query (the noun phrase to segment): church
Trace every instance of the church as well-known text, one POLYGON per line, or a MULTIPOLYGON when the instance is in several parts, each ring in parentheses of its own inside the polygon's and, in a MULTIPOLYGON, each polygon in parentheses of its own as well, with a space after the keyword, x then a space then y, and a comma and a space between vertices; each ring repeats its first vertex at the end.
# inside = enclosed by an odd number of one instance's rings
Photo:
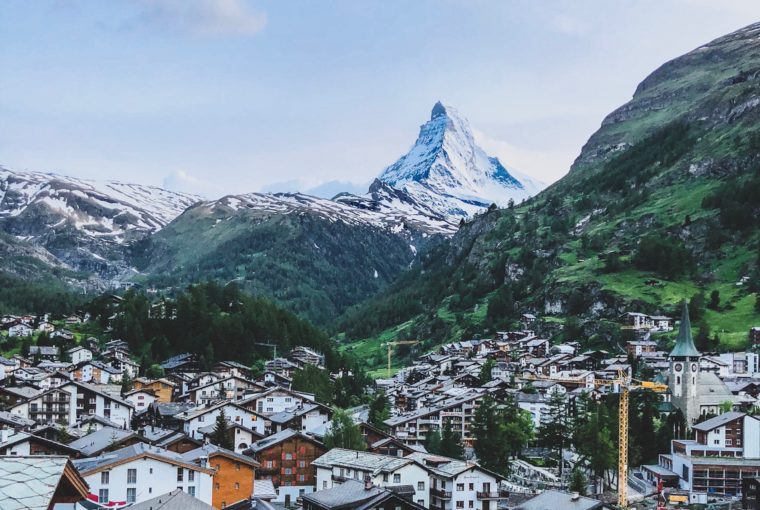
POLYGON ((692 338, 690 319, 687 306, 684 301, 679 331, 675 345, 669 356, 670 363, 668 377, 668 383, 672 405, 681 410, 686 420, 687 425, 690 429, 702 415, 711 414, 720 414, 722 405, 727 402, 731 402, 735 410, 745 405, 745 397, 733 394, 725 383, 718 376, 715 372, 703 368, 701 363, 702 355, 697 349, 692 338))

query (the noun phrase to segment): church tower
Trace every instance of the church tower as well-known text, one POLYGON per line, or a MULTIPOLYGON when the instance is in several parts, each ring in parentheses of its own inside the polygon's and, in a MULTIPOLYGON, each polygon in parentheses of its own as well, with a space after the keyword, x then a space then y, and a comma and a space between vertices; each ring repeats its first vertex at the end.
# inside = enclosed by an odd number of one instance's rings
POLYGON ((679 331, 675 346, 670 354, 669 386, 671 393, 673 405, 680 409, 686 419, 689 429, 700 413, 699 397, 697 393, 700 375, 700 363, 701 353, 696 349, 691 332, 691 326, 687 306, 684 301, 679 331))

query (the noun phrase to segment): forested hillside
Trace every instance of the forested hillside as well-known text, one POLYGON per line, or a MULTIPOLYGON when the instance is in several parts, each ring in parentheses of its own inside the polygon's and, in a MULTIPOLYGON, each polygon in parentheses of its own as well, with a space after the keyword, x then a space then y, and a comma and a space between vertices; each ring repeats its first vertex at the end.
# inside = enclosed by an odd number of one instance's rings
POLYGON ((760 325, 760 306, 757 295, 760 279, 760 46, 757 39, 760 26, 751 26, 713 42, 662 66, 639 85, 631 101, 608 116, 586 145, 567 176, 522 206, 487 212, 462 226, 451 242, 432 251, 382 295, 347 313, 338 328, 342 342, 360 341, 348 347, 380 364, 379 341, 395 338, 428 339, 422 348, 447 340, 483 335, 500 328, 515 327, 521 313, 532 312, 545 317, 539 326, 546 333, 612 347, 621 339, 616 317, 627 310, 675 315, 676 304, 684 299, 692 301, 702 348, 742 347, 750 326, 760 325), (560 334, 560 316, 569 318, 560 334))

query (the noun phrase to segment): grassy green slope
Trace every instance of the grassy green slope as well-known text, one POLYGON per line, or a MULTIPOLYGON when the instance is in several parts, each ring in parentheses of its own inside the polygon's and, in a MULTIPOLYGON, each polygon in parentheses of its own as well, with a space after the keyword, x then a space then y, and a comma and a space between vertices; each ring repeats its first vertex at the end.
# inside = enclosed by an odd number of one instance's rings
MULTIPOLYGON (((625 310, 674 314, 677 303, 700 292, 720 292, 719 308, 706 311, 703 321, 719 337, 723 348, 743 348, 749 327, 760 325, 755 293, 760 285, 760 48, 757 38, 758 27, 748 27, 664 65, 640 84, 632 101, 610 114, 584 147, 569 175, 524 205, 510 210, 491 211, 464 226, 448 245, 432 251, 385 293, 346 313, 338 329, 344 348, 358 350, 377 366, 382 362, 380 343, 389 339, 416 338, 425 340, 420 350, 439 343, 515 325, 520 312, 533 311, 546 316, 612 319, 625 310), (649 253, 654 260, 646 260, 642 239, 662 240, 666 246, 649 253), (743 277, 750 277, 742 286, 736 283, 743 277)), ((614 329, 600 333, 591 321, 577 334, 610 342, 618 341, 614 329)))

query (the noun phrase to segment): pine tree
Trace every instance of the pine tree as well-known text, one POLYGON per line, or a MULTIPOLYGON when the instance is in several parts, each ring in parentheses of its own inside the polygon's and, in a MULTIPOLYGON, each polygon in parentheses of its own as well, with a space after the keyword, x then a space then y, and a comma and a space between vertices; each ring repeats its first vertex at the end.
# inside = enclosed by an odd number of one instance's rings
POLYGON ((426 436, 424 444, 426 451, 432 454, 441 454, 441 440, 442 442, 441 434, 439 430, 435 429, 430 431, 426 436))
POLYGON ((576 492, 582 496, 587 496, 587 487, 588 483, 586 478, 581 469, 575 468, 571 475, 570 482, 568 487, 571 492, 576 492))
POLYGON ((495 361, 489 357, 485 362, 481 368, 479 375, 479 380, 482 386, 492 380, 492 371, 495 365, 495 361))
POLYGON ((369 423, 379 428, 384 429, 386 426, 384 421, 390 418, 389 402, 385 392, 381 391, 380 390, 370 404, 368 418, 369 423))
POLYGON ((464 447, 462 443, 461 434, 453 429, 452 422, 451 420, 446 420, 444 424, 441 436, 440 455, 461 460, 464 458, 464 447))
POLYGON ((342 448, 363 451, 366 449, 366 443, 359 428, 353 421, 350 416, 341 410, 336 410, 332 418, 330 430, 325 434, 324 441, 325 447, 329 450, 333 448, 342 448))
POLYGON ((540 444, 557 452, 559 461, 559 471, 562 475, 563 467, 563 451, 567 445, 570 432, 570 427, 567 414, 567 400, 564 394, 557 391, 553 391, 550 396, 547 405, 547 419, 542 422, 539 428, 537 436, 540 444))
POLYGON ((222 409, 216 419, 215 427, 211 436, 210 441, 217 446, 231 450, 234 448, 230 435, 230 431, 225 412, 222 409))

